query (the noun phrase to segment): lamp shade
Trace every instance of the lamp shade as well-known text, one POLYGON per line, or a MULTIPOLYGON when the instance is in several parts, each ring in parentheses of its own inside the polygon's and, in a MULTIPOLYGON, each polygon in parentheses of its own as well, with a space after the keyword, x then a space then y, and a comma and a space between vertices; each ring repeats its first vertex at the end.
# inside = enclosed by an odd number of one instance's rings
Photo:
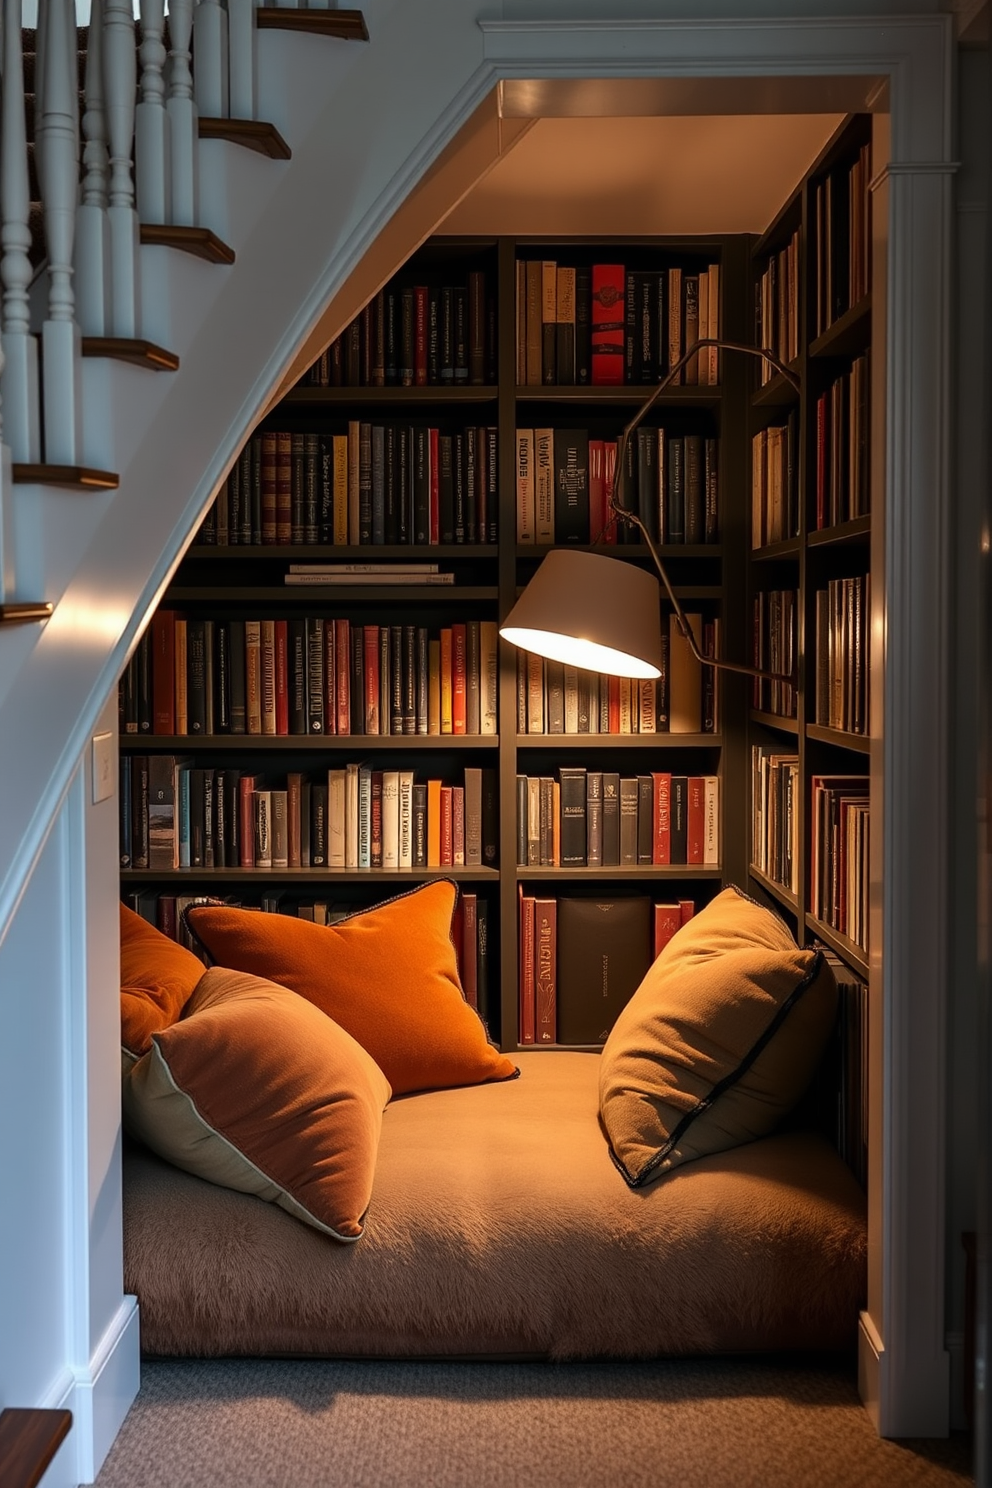
POLYGON ((590 670, 637 678, 652 678, 661 675, 660 590, 656 577, 633 564, 597 553, 557 548, 549 552, 500 629, 501 635, 512 643, 550 659, 590 670))

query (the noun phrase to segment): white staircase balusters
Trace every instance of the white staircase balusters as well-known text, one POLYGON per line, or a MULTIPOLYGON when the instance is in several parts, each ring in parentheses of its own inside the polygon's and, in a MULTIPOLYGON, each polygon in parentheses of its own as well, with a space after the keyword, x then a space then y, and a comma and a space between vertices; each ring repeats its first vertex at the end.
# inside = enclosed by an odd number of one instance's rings
POLYGON ((232 119, 255 119, 257 88, 257 55, 253 0, 228 0, 229 113, 232 119))
POLYGON ((194 72, 194 97, 200 117, 228 117, 228 14, 218 0, 198 0, 194 14, 193 26, 195 63, 194 72))
POLYGON ((21 0, 3 0, 2 13, 5 64, 0 119, 0 281, 3 287, 2 316, 5 358, 0 380, 7 439, 14 461, 33 464, 40 460, 39 377, 37 338, 31 334, 28 289, 33 275, 30 260, 29 193, 23 73, 21 0))
POLYGON ((108 137, 104 104, 103 63, 103 0, 92 0, 88 37, 82 128, 84 142, 82 158, 83 173, 82 198, 77 217, 75 252, 77 316, 83 336, 107 336, 110 316, 108 193, 109 177, 108 137))
POLYGON ((138 217, 142 223, 163 224, 168 221, 170 193, 169 146, 169 127, 165 104, 165 84, 164 71, 167 55, 163 40, 164 0, 140 0, 141 41, 138 53, 141 68, 140 95, 135 117, 135 175, 138 217))
MULTIPOLYGON (((15 579, 13 563, 13 545, 9 538, 12 474, 12 462, 10 448, 3 438, 2 415, 2 397, 0 397, 0 604, 7 604, 15 593, 15 579)), ((0 338, 0 386, 2 386, 4 359, 3 344, 0 338)))
POLYGON ((139 273, 139 229, 131 161, 134 132, 137 72, 135 28, 131 0, 104 0, 104 90, 110 151, 109 220, 111 279, 110 334, 116 337, 134 338, 138 335, 139 273))
POLYGON ((78 101, 75 71, 70 72, 70 58, 75 64, 76 40, 74 0, 42 0, 38 15, 45 18, 45 51, 39 58, 43 103, 36 129, 36 147, 48 262, 48 317, 42 327, 42 385, 44 457, 47 463, 74 466, 81 461, 80 334, 76 321, 73 285, 73 250, 79 176, 78 145, 78 101))
POLYGON ((171 147, 171 224, 175 226, 198 226, 198 206, 197 137, 198 113, 193 94, 193 81, 190 66, 190 47, 193 13, 193 0, 170 0, 169 11, 170 41, 170 59, 167 110, 170 125, 171 147))

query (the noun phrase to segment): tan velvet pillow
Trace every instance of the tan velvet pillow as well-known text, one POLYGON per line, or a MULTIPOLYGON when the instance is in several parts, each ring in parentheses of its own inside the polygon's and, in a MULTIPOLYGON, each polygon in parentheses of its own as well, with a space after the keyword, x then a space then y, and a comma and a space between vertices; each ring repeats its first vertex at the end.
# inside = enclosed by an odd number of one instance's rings
POLYGON ((142 1055, 150 1048, 152 1035, 159 1030, 168 1027, 178 1019, 204 971, 204 963, 189 950, 161 932, 122 902, 120 908, 121 1043, 124 1051, 133 1058, 142 1055))
POLYGON ((293 989, 345 1028, 370 1053, 385 1074, 395 1094, 506 1079, 517 1074, 515 1066, 490 1043, 478 1014, 465 1002, 450 931, 458 891, 450 880, 437 880, 327 927, 288 916, 217 905, 193 905, 186 910, 186 923, 215 963, 255 973, 293 989))
POLYGON ((635 1188, 693 1158, 726 1149, 767 1134, 798 1101, 809 1082, 833 1028, 838 994, 832 973, 820 952, 800 949, 779 917, 730 887, 684 925, 664 949, 617 1020, 602 1050, 600 1074, 600 1117, 614 1161, 629 1184, 635 1188))
POLYGON ((214 967, 203 974, 181 1020, 153 1035, 151 1048, 124 1077, 123 1116, 129 1129, 168 1161, 215 1184, 258 1195, 336 1239, 353 1242, 361 1236, 371 1193, 383 1111, 391 1095, 387 1080, 370 1056, 337 1024, 288 989, 249 974, 214 967))

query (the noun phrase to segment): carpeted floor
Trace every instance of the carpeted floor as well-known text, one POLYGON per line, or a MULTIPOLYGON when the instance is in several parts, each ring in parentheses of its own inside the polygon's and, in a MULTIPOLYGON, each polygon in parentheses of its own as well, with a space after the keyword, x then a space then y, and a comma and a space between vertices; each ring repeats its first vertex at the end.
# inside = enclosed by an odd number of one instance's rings
POLYGON ((141 1391, 97 1480, 98 1488, 615 1488, 911 1488, 946 1488, 971 1482, 970 1443, 963 1435, 933 1442, 879 1441, 859 1403, 851 1371, 829 1360, 668 1361, 630 1364, 416 1363, 227 1360, 145 1363, 141 1391))

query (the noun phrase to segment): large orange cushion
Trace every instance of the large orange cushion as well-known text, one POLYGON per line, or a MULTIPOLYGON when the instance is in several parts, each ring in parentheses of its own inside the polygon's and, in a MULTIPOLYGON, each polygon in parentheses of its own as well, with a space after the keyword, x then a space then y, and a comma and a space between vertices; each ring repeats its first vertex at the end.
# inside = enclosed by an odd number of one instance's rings
POLYGON ((128 1054, 139 1057, 150 1049, 152 1035, 177 1021, 204 971, 203 962, 189 950, 161 932, 122 902, 120 910, 121 1044, 128 1054))
POLYGON ((354 1241, 361 1236, 371 1193, 383 1111, 391 1095, 387 1081, 366 1051, 340 1027, 290 990, 259 978, 219 967, 205 971, 181 1020, 155 1034, 151 1048, 124 1076, 123 1113, 128 1128, 166 1159, 208 1181, 257 1195, 339 1240, 354 1241))
POLYGON ((287 916, 221 905, 190 905, 185 912, 186 923, 214 963, 268 978, 299 993, 346 1029, 376 1061, 396 1095, 418 1090, 467 1085, 513 1077, 517 1068, 490 1043, 478 1014, 465 1002, 450 931, 458 890, 450 880, 435 880, 371 909, 326 926, 287 916))

